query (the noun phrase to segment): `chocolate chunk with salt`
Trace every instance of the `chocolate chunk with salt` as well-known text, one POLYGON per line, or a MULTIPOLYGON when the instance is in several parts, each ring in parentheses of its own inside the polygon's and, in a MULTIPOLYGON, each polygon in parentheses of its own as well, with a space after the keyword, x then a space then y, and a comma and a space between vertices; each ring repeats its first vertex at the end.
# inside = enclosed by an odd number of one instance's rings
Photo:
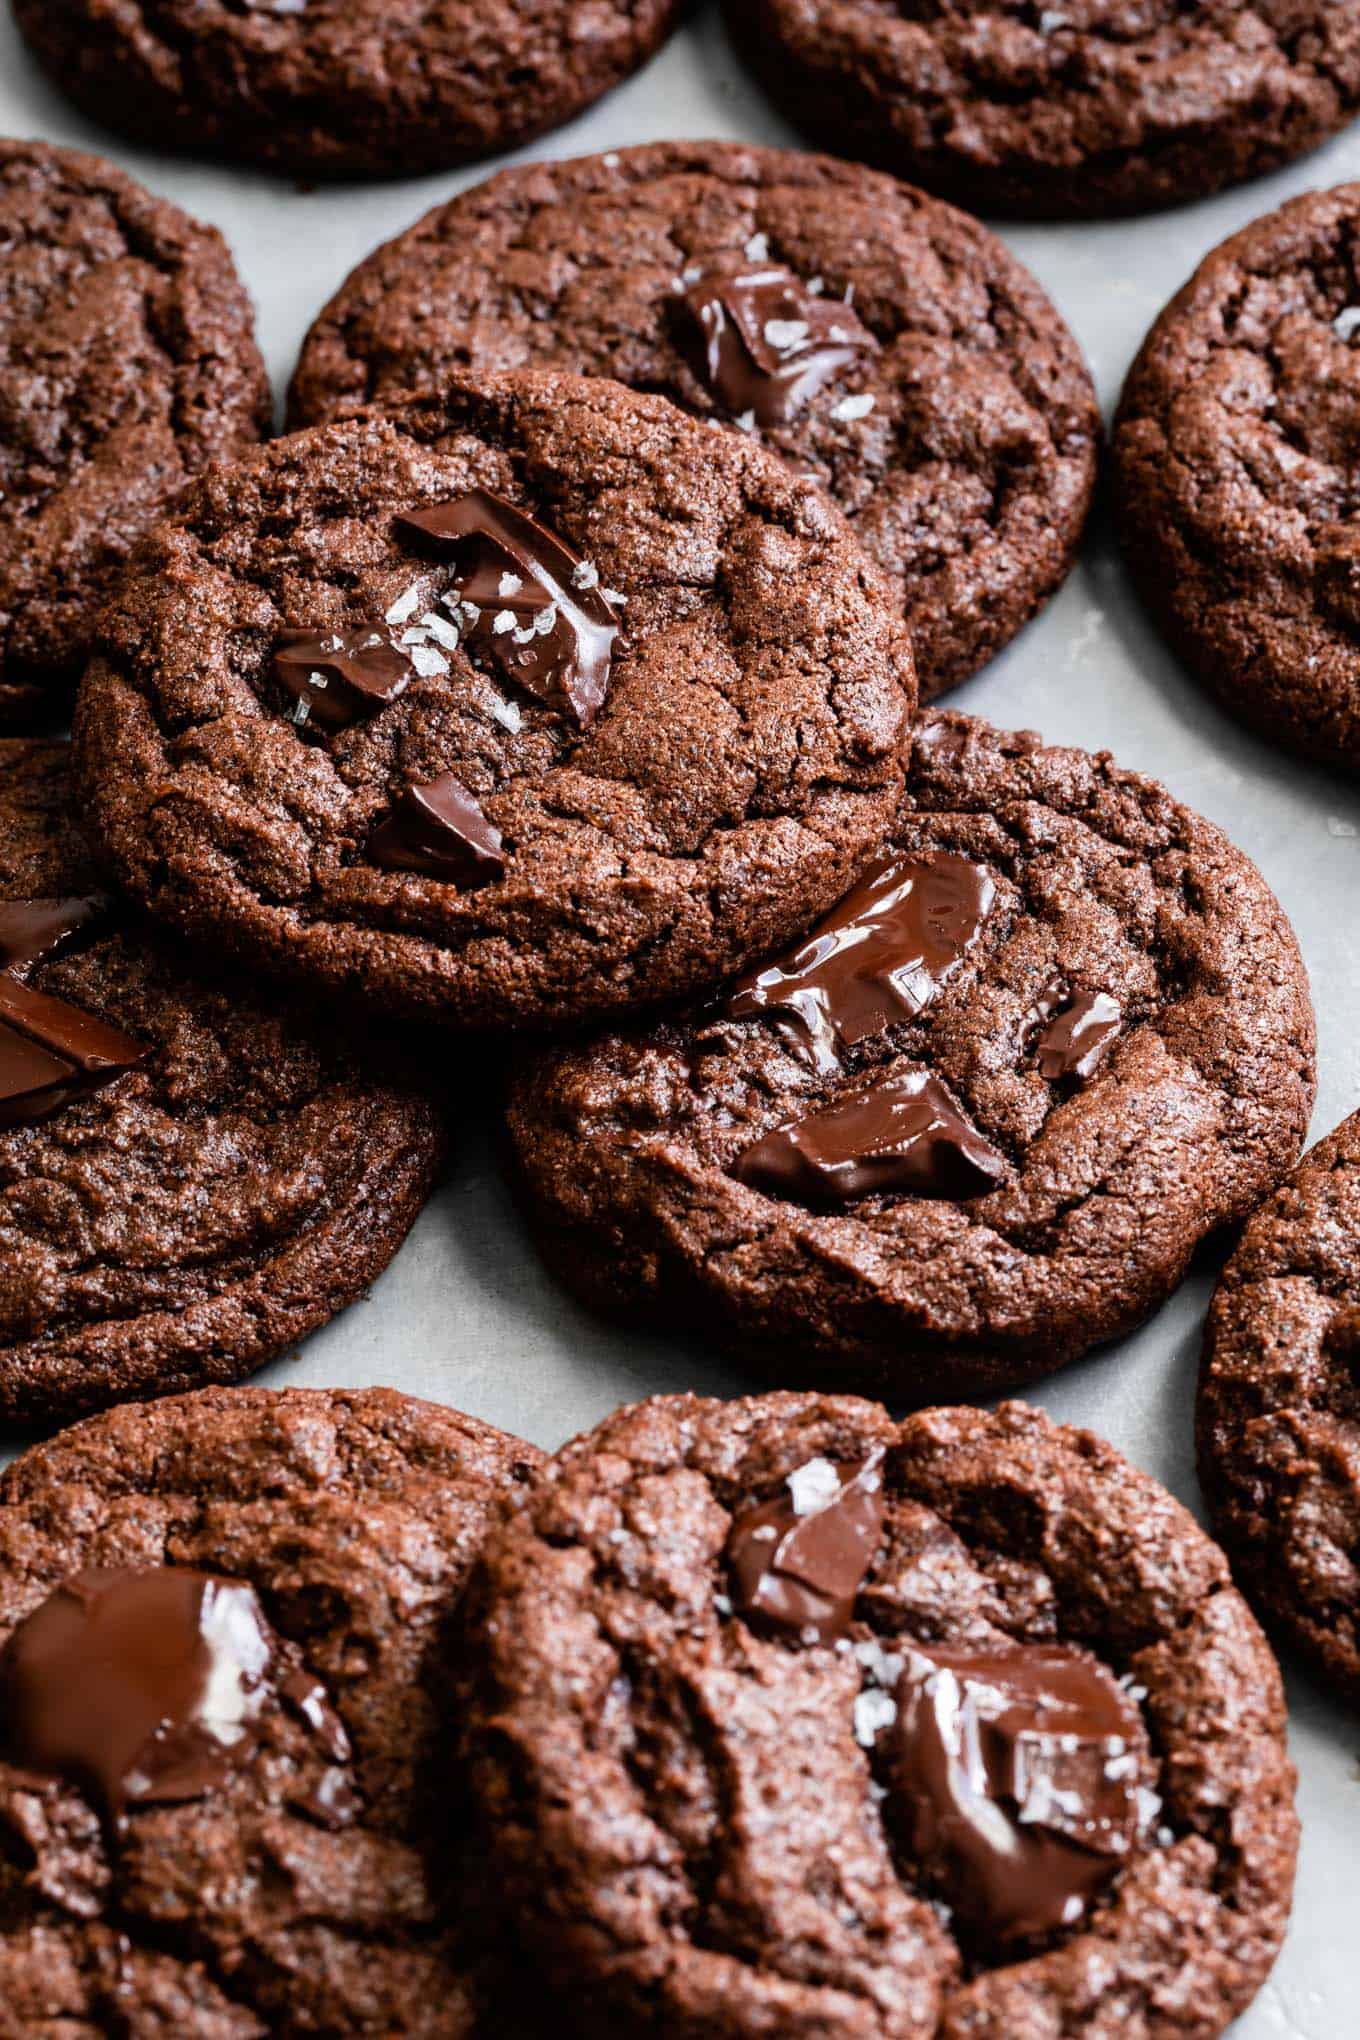
POLYGON ((789 1477, 784 1494, 740 1512, 733 1521, 727 1548, 733 1609, 752 1625, 810 1644, 829 1642, 844 1634, 852 1618, 855 1600, 879 1547, 884 1519, 881 1453, 855 1465, 838 1465, 824 1459, 812 1460, 789 1477))
POLYGON ((750 416, 765 429, 789 422, 837 374, 863 354, 877 351, 879 343, 846 301, 814 294, 791 270, 773 264, 741 269, 717 265, 702 270, 689 284, 680 301, 698 331, 705 377, 724 408, 736 417, 750 416))
POLYGON ((970 1122, 940 1080, 918 1069, 887 1077, 808 1116, 776 1128, 743 1151, 731 1169, 737 1179, 768 1194, 811 1205, 846 1204, 871 1195, 896 1194, 962 1200, 986 1194, 1006 1178, 1006 1160, 970 1122))
POLYGON ((771 1016, 821 1070, 837 1068, 842 1050, 924 1010, 977 942, 995 899, 995 883, 985 868, 950 851, 890 857, 880 862, 799 945, 775 963, 744 975, 730 994, 727 1011, 732 1018, 771 1016))
POLYGON ((619 624, 612 608, 599 589, 596 571, 559 537, 521 509, 488 490, 476 489, 450 503, 404 514, 396 520, 399 531, 456 560, 459 609, 465 641, 490 654, 505 677, 535 697, 565 710, 582 730, 591 724, 605 700, 619 624))
POLYGON ((445 773, 429 783, 408 785, 368 838, 367 853, 372 862, 384 868, 430 876, 469 889, 488 883, 505 871, 505 860, 501 834, 483 811, 475 796, 451 773, 445 773))
POLYGON ((276 682, 296 703, 293 718, 300 725, 312 723, 332 732, 343 729, 397 699, 410 683, 414 668, 404 652, 383 629, 369 626, 345 631, 337 630, 315 635, 292 629, 281 634, 274 652, 272 669, 276 682))
POLYGON ((1113 1675, 1085 1652, 1059 1645, 1019 1645, 970 1650, 921 1644, 909 1646, 895 1693, 896 1717, 880 1748, 889 1784, 890 1805, 916 1870, 974 1933, 999 1941, 1028 1937, 1075 1925, 1130 1854, 1138 1834, 1141 1727, 1137 1708, 1113 1675))
MULTIPOLYGON (((119 1830, 133 1807, 196 1800, 218 1789, 253 1747, 258 1723, 280 1696, 273 1678, 277 1644, 251 1585, 182 1567, 86 1569, 65 1581, 13 1630, 0 1657, 0 1749, 10 1763, 70 1780, 90 1795, 109 1824, 119 1830)), ((348 1755, 348 1738, 315 1682, 308 1681, 308 1705, 301 1710, 326 1755, 348 1755)))

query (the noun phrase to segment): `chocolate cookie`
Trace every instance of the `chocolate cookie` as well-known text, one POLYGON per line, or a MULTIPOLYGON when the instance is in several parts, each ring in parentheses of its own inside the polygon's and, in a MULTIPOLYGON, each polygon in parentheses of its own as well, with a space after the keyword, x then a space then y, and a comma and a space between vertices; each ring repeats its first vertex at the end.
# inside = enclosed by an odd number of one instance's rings
POLYGON ((0 744, 0 1419, 38 1421, 132 1397, 243 1377, 334 1316, 376 1278, 397 1250, 432 1183, 443 1143, 434 1107, 328 1015, 277 1004, 237 976, 221 977, 107 895, 71 820, 65 745, 14 741, 0 744))
POLYGON ((906 7, 879 0, 727 0, 728 20, 749 63, 791 119, 841 152, 879 163, 984 212, 1043 217, 1099 217, 1177 204, 1273 169, 1317 145, 1360 110, 1360 4, 1352 0, 1067 0, 1048 8, 1027 0, 918 0, 906 7))
POLYGON ((17 22, 32 50, 60 88, 93 119, 131 134, 139 143, 228 156, 275 169, 307 175, 411 176, 511 148, 574 117, 645 63, 677 20, 683 0, 419 0, 149 0, 13 0, 17 22))
POLYGON ((607 382, 529 373, 451 382, 444 396, 297 435, 204 480, 147 544, 104 624, 78 709, 83 771, 95 822, 131 891, 164 916, 243 955, 374 1002, 468 1026, 564 1025, 712 983, 831 904, 871 854, 897 803, 915 691, 909 643, 885 581, 818 490, 760 447, 607 382))
POLYGON ((1199 1470, 1206 1497, 1241 1584, 1270 1628, 1305 1653, 1315 1668, 1354 1704, 1360 1704, 1360 1402, 1355 1361, 1360 1345, 1360 1118, 1357 1113, 1311 1150, 1277 1194, 1251 1219, 1221 1279, 1208 1318, 1198 1402, 1199 1470))
POLYGON ((493 2015, 496 1966, 440 1698, 449 1618, 499 1500, 525 1482, 539 1454, 471 1418, 381 1389, 358 1392, 223 1390, 113 1411, 29 1451, 0 1477, 0 2023, 11 2034, 193 2035, 198 2040, 262 2040, 266 2034, 383 2034, 458 2040, 522 2030, 493 2015))
POLYGON ((667 396, 697 416, 738 423, 828 488, 891 578, 906 611, 924 694, 935 694, 980 667, 1028 620, 1069 571, 1089 504, 1100 428, 1094 393, 1076 341, 1034 279, 981 224, 892 179, 826 158, 713 142, 665 143, 568 162, 512 169, 438 207, 359 266, 310 329, 291 390, 293 423, 312 424, 364 403, 438 391, 449 373, 538 365, 602 374, 667 396))
POLYGON ((1030 1381, 1135 1325, 1168 1296, 1204 1235, 1250 1210, 1296 1160, 1314 1093, 1314 1029, 1306 978, 1293 933, 1259 874, 1217 829, 1105 755, 1051 748, 962 716, 934 714, 924 722, 900 815, 880 861, 802 943, 741 979, 709 1008, 523 1063, 512 1097, 510 1124, 530 1208, 552 1264, 585 1299, 613 1313, 693 1322, 786 1381, 874 1384, 900 1405, 1030 1381))
POLYGON ((269 420, 269 394, 249 303, 222 238, 98 158, 33 142, 0 140, 0 727, 23 729, 63 714, 85 658, 94 619, 131 547, 189 478, 214 459, 232 457, 264 433, 269 420))
POLYGON ((937 1409, 898 1425, 871 1403, 785 1394, 734 1403, 663 1397, 620 1412, 556 1456, 523 1505, 489 1537, 469 1585, 464 1665, 471 1783, 517 1916, 588 2031, 682 2036, 850 2035, 865 2040, 1048 2040, 1059 2034, 1210 2040, 1253 1998, 1276 1956, 1289 1911, 1297 1837, 1279 1671, 1218 1550, 1168 1494, 1100 1440, 1024 1408, 937 1409))
POLYGON ((1356 651, 1360 628, 1360 542, 1353 516, 1353 449, 1360 415, 1360 183, 1298 198, 1215 249, 1155 323, 1125 384, 1114 439, 1115 472, 1125 550, 1144 597, 1174 646, 1230 711, 1296 751, 1353 769, 1360 768, 1360 689, 1356 651))

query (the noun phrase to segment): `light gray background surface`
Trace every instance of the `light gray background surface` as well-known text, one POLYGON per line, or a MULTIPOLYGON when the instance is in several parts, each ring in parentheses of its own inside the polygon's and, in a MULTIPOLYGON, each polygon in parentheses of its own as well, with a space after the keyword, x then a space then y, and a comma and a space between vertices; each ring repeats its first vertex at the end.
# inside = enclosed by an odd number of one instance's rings
MULTIPOLYGON (((1160 646, 1126 584, 1107 529, 1098 517, 1075 573, 1049 609, 992 667, 950 696, 953 705, 1066 742, 1112 749, 1121 763, 1159 776, 1179 798, 1213 818, 1256 860, 1294 921, 1308 963, 1319 1022, 1320 1085, 1314 1139, 1360 1104, 1360 789, 1282 756, 1223 717, 1160 646)), ((539 1266, 499 1178, 491 1125, 457 1131, 452 1175, 371 1297, 260 1378, 272 1384, 389 1384, 447 1402, 551 1447, 627 1399, 680 1388, 732 1395, 750 1384, 698 1345, 626 1335, 595 1323, 557 1291, 539 1266)), ((272 178, 144 153, 82 120, 45 82, 22 49, 6 8, 0 18, 0 131, 98 150, 225 232, 258 308, 261 341, 280 397, 309 321, 357 261, 436 202, 498 166, 410 181, 303 192, 272 178)), ((1340 2040, 1360 2033, 1360 1943, 1356 1897, 1360 1860, 1360 1726, 1288 1666, 1292 1746, 1299 1770, 1304 1839, 1293 1928, 1280 1964, 1234 2040, 1340 2040)), ((1320 152, 1277 175, 1174 214, 1091 226, 1002 227, 1004 238, 1047 287, 1086 348, 1107 414, 1147 325, 1204 254, 1230 232, 1300 191, 1360 177, 1360 123, 1320 152)), ((1211 1275, 1199 1272, 1139 1334, 1043 1383, 1031 1396, 1057 1418, 1094 1426, 1197 1510, 1191 1438, 1194 1373, 1211 1275)), ((702 6, 649 68, 584 117, 521 155, 565 157, 665 137, 709 136, 788 145, 797 140, 736 63, 713 5, 702 6)))

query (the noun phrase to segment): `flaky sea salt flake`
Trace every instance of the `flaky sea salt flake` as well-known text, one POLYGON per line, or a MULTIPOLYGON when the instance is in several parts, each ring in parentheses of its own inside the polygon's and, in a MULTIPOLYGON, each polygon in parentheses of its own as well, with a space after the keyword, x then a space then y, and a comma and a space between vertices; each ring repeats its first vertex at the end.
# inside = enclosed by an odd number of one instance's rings
POLYGON ((858 1695, 853 1706, 853 1722, 856 1741, 864 1748, 872 1748, 879 1734, 893 1725, 897 1717, 896 1703, 889 1695, 880 1690, 871 1688, 858 1695))
POLYGON ((427 644, 413 647, 410 653, 411 662, 418 675, 423 678, 437 677, 447 675, 450 670, 449 661, 435 646, 427 644))
POLYGON ((840 1477, 831 1461, 819 1456, 796 1468, 786 1479, 794 1512, 798 1516, 810 1515, 824 1508, 837 1498, 841 1489, 840 1477))

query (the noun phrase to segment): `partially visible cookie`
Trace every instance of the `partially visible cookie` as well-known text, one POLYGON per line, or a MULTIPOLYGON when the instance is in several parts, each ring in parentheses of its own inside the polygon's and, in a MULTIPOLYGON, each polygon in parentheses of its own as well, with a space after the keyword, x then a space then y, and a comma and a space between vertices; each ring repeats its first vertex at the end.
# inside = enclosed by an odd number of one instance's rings
POLYGON ((568 162, 514 168, 444 203, 361 263, 311 327, 291 386, 292 422, 311 425, 361 404, 438 391, 449 373, 542 365, 608 376, 667 396, 698 416, 738 424, 831 491, 903 600, 925 696, 960 681, 995 654, 1044 602, 1070 569, 1091 496, 1100 430, 1095 394, 1075 339, 1033 278, 981 224, 892 179, 828 158, 714 142, 666 142, 568 162))
POLYGON ((1220 1553, 1173 1498, 1101 1440, 1013 1403, 993 1412, 944 1407, 898 1424, 867 1402, 785 1394, 737 1402, 664 1397, 621 1411, 556 1455, 522 1506, 491 1534, 473 1573, 460 1666, 473 1791, 520 1927, 590 2031, 703 2040, 834 2033, 867 2040, 1047 2040, 1058 2034, 1211 2040, 1249 2003, 1276 1957, 1289 1912, 1297 1838, 1280 1675, 1220 1553))
POLYGON ((1354 447, 1360 426, 1360 183, 1304 195, 1244 229, 1211 253, 1153 326, 1125 384, 1112 443, 1124 551, 1146 600, 1176 649, 1231 713, 1296 751, 1353 770, 1360 769, 1360 545, 1353 514, 1354 447))
POLYGON ((1314 1093, 1314 1020, 1294 933, 1258 872, 1218 829, 1113 760, 937 712, 923 722, 902 808, 880 860, 825 920, 703 1009, 521 1062, 509 1122, 531 1217, 553 1267, 587 1300, 616 1315, 691 1322, 782 1382, 873 1386, 898 1406, 993 1391, 1038 1377, 1135 1325, 1167 1298, 1204 1235, 1248 1213, 1297 1159, 1314 1093))
POLYGON ((353 1303, 396 1253, 433 1182, 444 1145, 439 1115, 412 1071, 322 1011, 277 1001, 238 974, 221 973, 108 896, 73 820, 66 745, 16 741, 0 744, 0 1420, 41 1422, 133 1397, 242 1378, 353 1303))
POLYGON ((888 585, 823 494, 761 447, 610 382, 527 372, 452 379, 440 396, 295 435, 203 480, 144 546, 104 624, 78 703, 78 748, 94 826, 130 891, 159 915, 242 959, 389 1009, 465 1026, 562 1028, 707 986, 829 905, 871 855, 897 804, 916 693, 910 645, 888 585))
POLYGON ((683 0, 246 0, 117 0, 14 0, 14 13, 27 43, 59 87, 93 119, 128 133, 139 143, 214 154, 301 175, 407 177, 509 149, 571 119, 641 66, 660 45, 678 17, 683 0))
POLYGON ((1178 204, 1276 168, 1317 145, 1360 110, 1360 4, 1355 0, 1154 0, 1071 0, 1046 8, 1027 0, 935 0, 903 7, 878 0, 726 0, 732 32, 758 77, 791 118, 826 145, 892 169, 983 213, 1046 217, 1104 217, 1178 204))
POLYGON ((472 1560, 502 1501, 525 1484, 539 1454, 477 1420, 391 1392, 235 1389, 116 1409, 27 1452, 0 1476, 0 2019, 5 2033, 188 2035, 197 2040, 262 2040, 266 2034, 395 2035, 464 2040, 522 2030, 509 2018, 441 1698, 450 1621, 472 1560))
POLYGON ((1314 1668, 1353 1704, 1360 1704, 1360 1336, 1360 1115, 1351 1116, 1309 1152, 1286 1183, 1250 1221, 1220 1280, 1208 1317, 1198 1400, 1199 1471, 1211 1512, 1241 1584, 1269 1628, 1304 1652, 1314 1668))
POLYGON ((0 728, 33 728, 64 716, 88 648, 93 621, 130 549, 182 486, 211 460, 232 457, 264 434, 269 420, 269 390, 255 340, 251 306, 222 237, 99 158, 33 141, 0 140, 0 728))

